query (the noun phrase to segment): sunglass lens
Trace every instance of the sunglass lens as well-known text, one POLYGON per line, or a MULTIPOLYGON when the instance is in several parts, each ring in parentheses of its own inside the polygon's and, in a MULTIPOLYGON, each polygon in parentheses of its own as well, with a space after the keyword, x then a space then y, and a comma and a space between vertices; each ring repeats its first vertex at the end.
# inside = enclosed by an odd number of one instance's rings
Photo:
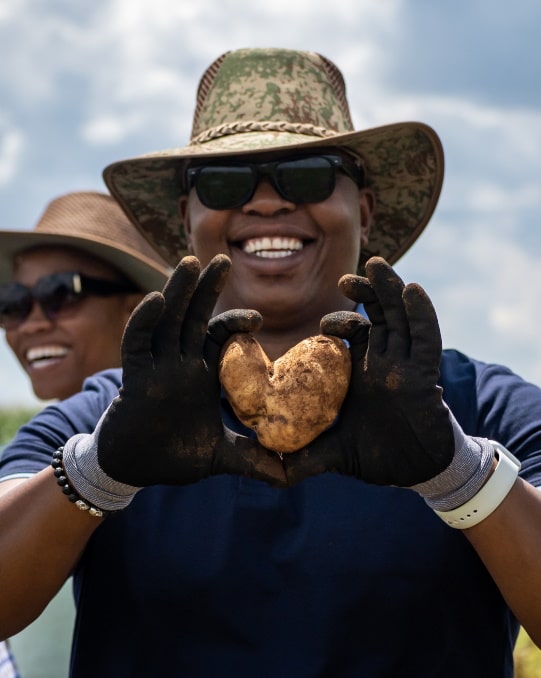
POLYGON ((69 273, 57 273, 43 278, 36 284, 33 290, 33 296, 39 304, 48 318, 53 319, 63 309, 79 300, 80 296, 73 290, 73 274, 69 273))
POLYGON ((219 210, 236 208, 248 201, 255 187, 255 180, 253 171, 247 166, 209 166, 203 167, 198 171, 195 183, 197 194, 202 204, 211 209, 219 210))
POLYGON ((284 197, 298 204, 325 201, 334 190, 335 180, 334 168, 326 158, 317 156, 311 156, 300 159, 281 162, 276 166, 276 179, 281 192, 284 197))
POLYGON ((19 325, 29 314, 33 303, 32 297, 29 290, 24 286, 17 283, 7 283, 0 286, 0 326, 6 329, 13 329, 19 325))

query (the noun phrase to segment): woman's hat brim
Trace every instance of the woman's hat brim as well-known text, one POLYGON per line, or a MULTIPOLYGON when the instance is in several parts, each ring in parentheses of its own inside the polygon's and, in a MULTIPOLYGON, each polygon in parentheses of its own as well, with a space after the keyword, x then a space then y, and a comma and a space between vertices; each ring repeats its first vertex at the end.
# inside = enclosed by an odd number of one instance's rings
POLYGON ((130 220, 173 267, 187 252, 183 225, 178 210, 178 201, 181 194, 182 174, 188 162, 202 158, 213 158, 330 147, 347 149, 360 156, 365 167, 368 183, 376 194, 376 209, 368 245, 362 250, 357 273, 364 274, 365 261, 372 256, 382 256, 392 265, 410 248, 427 224, 435 209, 442 186, 444 170, 443 151, 439 137, 430 126, 418 122, 403 122, 366 130, 330 135, 325 138, 279 131, 234 133, 177 149, 171 149, 113 163, 104 169, 103 175, 106 185, 130 220))
POLYGON ((102 261, 114 267, 139 286, 145 292, 162 289, 168 277, 168 272, 151 259, 131 248, 118 243, 113 243, 94 235, 90 238, 52 233, 28 231, 5 230, 0 232, 0 283, 8 282, 13 279, 13 265, 14 259, 18 253, 34 248, 55 246, 73 248, 93 256, 102 261))

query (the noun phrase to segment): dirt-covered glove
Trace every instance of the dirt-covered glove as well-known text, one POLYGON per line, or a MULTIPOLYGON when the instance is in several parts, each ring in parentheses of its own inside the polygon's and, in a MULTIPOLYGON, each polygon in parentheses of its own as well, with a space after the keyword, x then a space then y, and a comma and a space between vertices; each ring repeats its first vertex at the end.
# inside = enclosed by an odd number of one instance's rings
POLYGON ((405 285, 396 273, 382 258, 373 257, 366 264, 367 278, 351 275, 343 276, 339 285, 344 294, 351 299, 364 304, 370 323, 356 313, 334 313, 322 319, 322 332, 348 338, 353 364, 350 386, 336 425, 321 435, 304 450, 285 458, 289 483, 293 483, 326 470, 351 475, 373 484, 412 487, 427 497, 452 494, 466 485, 472 488, 472 475, 476 476, 481 465, 488 474, 491 460, 484 457, 477 441, 465 436, 443 400, 442 389, 438 384, 441 353, 441 339, 437 318, 430 299, 418 284, 405 285), (457 468, 451 463, 456 453, 462 455, 457 468))
MULTIPOLYGON (((162 291, 148 294, 132 315, 126 327, 122 343, 123 385, 89 440, 84 438, 66 446, 64 455, 73 458, 83 477, 88 478, 96 468, 88 468, 89 462, 108 478, 134 488, 157 484, 188 484, 216 474, 241 474, 279 485, 285 482, 283 469, 277 456, 263 449, 253 440, 233 433, 222 424, 218 372, 218 361, 222 345, 232 333, 258 330, 262 317, 255 311, 230 311, 213 320, 208 331, 209 318, 227 278, 231 263, 225 255, 217 255, 201 274, 199 262, 195 257, 184 257, 162 291), (91 456, 97 447, 97 459, 91 456)), ((81 488, 81 480, 73 477, 79 472, 67 469, 68 475, 82 496, 90 501, 88 482, 81 488)), ((91 476, 90 485, 99 487, 104 481, 91 476)))

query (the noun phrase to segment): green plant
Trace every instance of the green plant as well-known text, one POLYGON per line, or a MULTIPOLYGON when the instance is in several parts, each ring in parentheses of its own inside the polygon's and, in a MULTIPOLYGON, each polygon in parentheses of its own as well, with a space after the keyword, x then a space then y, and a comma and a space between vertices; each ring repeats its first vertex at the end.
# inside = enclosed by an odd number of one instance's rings
POLYGON ((27 422, 38 410, 27 408, 20 407, 16 408, 10 408, 0 409, 0 446, 10 441, 21 425, 27 422))
POLYGON ((517 641, 514 654, 515 666, 515 678, 539 678, 541 675, 541 651, 533 642, 523 628, 521 628, 517 641))

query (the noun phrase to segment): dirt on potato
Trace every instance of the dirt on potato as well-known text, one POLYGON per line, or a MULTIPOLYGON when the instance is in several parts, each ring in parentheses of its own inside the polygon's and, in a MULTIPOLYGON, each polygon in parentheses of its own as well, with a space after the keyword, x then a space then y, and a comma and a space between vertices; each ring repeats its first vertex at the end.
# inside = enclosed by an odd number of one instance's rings
POLYGON ((351 359, 349 350, 341 339, 325 335, 317 335, 303 340, 274 362, 270 361, 253 334, 235 334, 223 351, 219 372, 220 380, 229 401, 239 420, 248 427, 254 430, 260 443, 266 448, 282 453, 294 452, 306 446, 334 421, 346 395, 351 374, 351 359))

